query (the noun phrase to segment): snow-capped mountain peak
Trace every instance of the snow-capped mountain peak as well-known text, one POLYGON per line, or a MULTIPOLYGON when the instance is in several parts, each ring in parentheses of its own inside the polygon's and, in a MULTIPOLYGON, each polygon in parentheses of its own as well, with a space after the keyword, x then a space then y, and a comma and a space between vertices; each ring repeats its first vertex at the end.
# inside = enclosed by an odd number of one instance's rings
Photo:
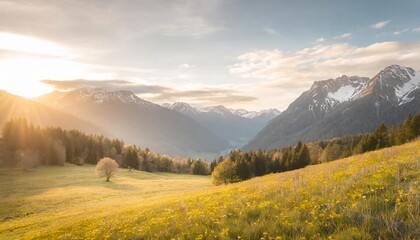
POLYGON ((403 104, 407 102, 410 102, 415 97, 410 97, 411 93, 418 89, 420 89, 420 74, 416 72, 411 76, 409 81, 405 82, 403 85, 396 88, 395 93, 397 97, 401 100, 399 104, 403 104))
POLYGON ((74 90, 67 92, 54 92, 50 94, 51 100, 55 102, 54 105, 60 108, 71 102, 75 102, 90 103, 100 104, 112 102, 119 102, 125 104, 134 104, 141 105, 147 107, 153 106, 154 104, 150 102, 144 100, 136 96, 133 92, 124 90, 114 91, 110 91, 100 88, 82 88, 74 90))
POLYGON ((335 79, 331 79, 320 81, 315 81, 311 88, 306 92, 302 95, 310 102, 308 107, 310 111, 316 109, 323 112, 327 112, 339 104, 361 97, 363 91, 369 83, 369 79, 367 78, 355 76, 348 76, 344 75, 335 79))
POLYGON ((187 103, 180 102, 176 102, 172 104, 166 104, 161 106, 166 107, 172 110, 174 110, 181 113, 188 114, 195 114, 198 112, 196 108, 193 107, 187 103))
POLYGON ((392 65, 385 68, 372 78, 350 77, 344 75, 338 78, 315 82, 311 88, 291 103, 287 110, 273 120, 252 140, 245 146, 244 150, 264 148, 276 148, 294 144, 301 140, 308 142, 322 139, 338 137, 347 135, 371 132, 381 123, 391 126, 399 124, 410 114, 414 115, 420 113, 420 74, 413 69, 396 65, 392 65))
POLYGON ((379 73, 374 77, 373 77, 369 86, 365 91, 367 93, 375 93, 379 95, 383 98, 395 105, 401 105, 411 101, 415 98, 412 95, 413 92, 420 88, 420 74, 415 71, 414 69, 397 65, 391 65, 386 68, 379 73))
POLYGON ((228 115, 233 114, 231 110, 222 105, 219 105, 214 107, 209 111, 215 113, 222 115, 228 115))
POLYGON ((226 108, 225 106, 221 105, 205 107, 203 106, 191 106, 190 104, 181 102, 176 102, 172 104, 166 103, 161 106, 186 114, 194 114, 192 115, 203 113, 213 113, 222 116, 234 116, 246 118, 251 119, 263 116, 269 118, 273 118, 281 113, 276 109, 270 109, 258 111, 250 111, 243 109, 234 109, 226 108))

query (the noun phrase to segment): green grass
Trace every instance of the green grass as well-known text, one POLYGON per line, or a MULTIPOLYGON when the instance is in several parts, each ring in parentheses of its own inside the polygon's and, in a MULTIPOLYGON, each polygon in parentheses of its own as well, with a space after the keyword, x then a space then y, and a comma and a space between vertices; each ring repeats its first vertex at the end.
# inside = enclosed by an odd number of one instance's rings
POLYGON ((420 140, 406 145, 395 147, 284 173, 274 174, 227 186, 211 187, 209 178, 166 174, 152 174, 122 171, 113 183, 106 183, 93 177, 93 167, 42 168, 32 173, 0 171, 1 205, 0 238, 9 239, 21 238, 34 239, 234 239, 329 239, 420 239, 420 140))
POLYGON ((23 238, 35 234, 44 228, 58 227, 95 216, 117 212, 128 207, 149 204, 175 194, 206 190, 212 187, 209 177, 163 173, 150 173, 120 169, 115 178, 111 179, 112 182, 105 182, 104 178, 100 179, 95 176, 94 166, 81 166, 67 165, 63 167, 42 167, 33 172, 26 172, 16 169, 0 169, 0 239, 14 239, 19 237, 23 238))

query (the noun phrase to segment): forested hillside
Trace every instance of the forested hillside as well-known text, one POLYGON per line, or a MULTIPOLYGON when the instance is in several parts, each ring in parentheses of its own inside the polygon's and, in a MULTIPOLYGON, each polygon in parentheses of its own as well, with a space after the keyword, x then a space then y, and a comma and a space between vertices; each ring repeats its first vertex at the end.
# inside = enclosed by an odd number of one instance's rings
POLYGON ((116 160, 120 167, 129 168, 151 172, 155 171, 181 173, 192 173, 205 175, 208 174, 208 164, 202 160, 197 160, 174 158, 153 152, 146 148, 142 149, 134 145, 126 145, 121 139, 110 139, 104 136, 92 135, 88 135, 82 132, 75 130, 65 130, 61 128, 43 128, 37 127, 31 124, 25 119, 13 119, 6 123, 3 129, 3 135, 4 145, 14 157, 4 158, 2 164, 6 166, 18 166, 24 169, 31 169, 41 165, 62 165, 66 162, 79 165, 88 164, 96 164, 102 157, 109 157, 116 160))
POLYGON ((304 167, 310 164, 317 164, 351 156, 353 155, 406 143, 420 136, 420 115, 414 116, 409 115, 407 119, 397 127, 389 128, 382 124, 371 134, 357 135, 343 137, 304 144, 300 142, 293 148, 289 146, 281 149, 265 150, 259 150, 244 152, 239 150, 230 152, 226 157, 221 157, 217 160, 212 161, 211 166, 213 180, 215 184, 236 182, 271 173, 288 171, 304 167))

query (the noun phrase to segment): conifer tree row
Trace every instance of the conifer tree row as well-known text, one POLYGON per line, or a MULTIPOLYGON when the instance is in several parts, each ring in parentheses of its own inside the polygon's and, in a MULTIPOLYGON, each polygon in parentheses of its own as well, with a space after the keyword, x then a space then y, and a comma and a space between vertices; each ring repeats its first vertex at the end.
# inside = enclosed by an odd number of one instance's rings
POLYGON ((66 162, 79 165, 88 164, 96 164, 102 158, 109 157, 117 161, 120 167, 141 170, 150 172, 154 171, 180 173, 209 174, 209 165, 204 161, 187 159, 173 158, 150 151, 148 148, 142 149, 134 145, 126 145, 121 139, 110 139, 104 136, 88 135, 82 132, 75 130, 65 130, 61 128, 52 127, 46 128, 35 127, 25 119, 17 118, 9 121, 5 124, 2 132, 3 140, 11 151, 15 153, 15 157, 10 159, 6 159, 3 165, 16 166, 20 165, 24 168, 33 168, 39 165, 62 165, 66 162))
POLYGON ((241 152, 240 150, 232 151, 225 157, 221 157, 217 160, 213 160, 210 165, 213 183, 218 184, 234 182, 245 180, 253 177, 271 173, 287 171, 304 167, 310 164, 315 164, 334 160, 369 151, 377 150, 383 148, 406 143, 420 136, 420 115, 415 116, 409 115, 407 119, 397 127, 389 128, 382 123, 372 134, 354 135, 327 140, 323 140, 306 144, 299 142, 292 148, 290 146, 279 149, 267 150, 258 150, 246 152, 241 152))

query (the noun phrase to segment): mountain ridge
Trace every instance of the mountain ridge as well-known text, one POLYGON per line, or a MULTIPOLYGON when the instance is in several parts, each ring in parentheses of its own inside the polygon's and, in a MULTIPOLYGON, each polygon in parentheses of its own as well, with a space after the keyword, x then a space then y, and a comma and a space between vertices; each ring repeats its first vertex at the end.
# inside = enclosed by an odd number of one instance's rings
POLYGON ((0 112, 2 113, 0 116, 0 126, 12 118, 26 118, 30 123, 45 127, 59 127, 70 130, 75 129, 91 134, 105 135, 113 138, 113 135, 104 129, 99 127, 92 123, 77 117, 77 116, 60 111, 41 103, 36 102, 22 97, 11 94, 3 90, 0 90, 0 112))
POLYGON ((314 82, 310 89, 304 92, 283 112, 275 118, 248 143, 242 149, 247 150, 262 148, 273 148, 294 145, 298 140, 311 141, 343 136, 347 134, 354 134, 371 132, 382 122, 391 126, 399 123, 409 114, 420 114, 420 74, 411 68, 394 65, 387 67, 371 78, 353 76, 349 77, 344 75, 338 78, 314 82))
POLYGON ((180 112, 186 112, 197 113, 210 112, 222 114, 228 114, 230 113, 236 116, 252 119, 253 118, 259 117, 265 114, 268 115, 277 115, 282 112, 275 108, 266 109, 258 111, 249 111, 245 109, 237 109, 227 108, 223 105, 209 106, 204 107, 202 106, 193 106, 190 104, 183 102, 175 102, 171 104, 169 103, 165 103, 161 106, 180 112))

